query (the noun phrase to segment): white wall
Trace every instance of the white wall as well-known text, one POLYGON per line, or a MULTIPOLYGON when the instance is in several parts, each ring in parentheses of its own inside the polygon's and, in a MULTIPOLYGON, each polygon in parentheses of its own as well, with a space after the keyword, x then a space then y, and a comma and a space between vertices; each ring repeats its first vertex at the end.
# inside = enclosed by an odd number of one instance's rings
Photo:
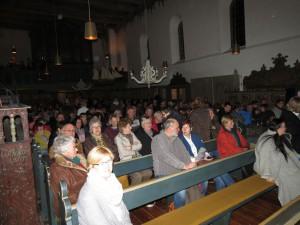
POLYGON ((28 31, 21 30, 17 30, 0 28, 0 65, 7 65, 9 61, 11 49, 13 45, 15 45, 17 52, 17 63, 18 63, 23 60, 26 65, 27 59, 27 58, 32 59, 30 38, 28 32, 28 31))
MULTIPOLYGON (((192 78, 225 75, 232 74, 235 69, 242 75, 249 75, 251 71, 260 69, 262 64, 266 64, 267 67, 272 66, 271 58, 275 56, 279 53, 289 56, 288 63, 293 64, 297 58, 300 59, 300 0, 245 0, 246 45, 246 49, 241 50, 240 55, 232 55, 228 51, 230 48, 230 33, 229 6, 232 0, 166 0, 163 6, 158 6, 150 13, 148 13, 148 34, 150 42, 151 62, 156 67, 161 66, 162 60, 168 60, 170 73, 181 72, 189 80, 192 78), (170 20, 175 16, 180 17, 183 21, 185 44, 185 50, 186 60, 183 62, 172 64, 169 28, 170 20)), ((139 40, 145 29, 143 18, 136 18, 133 22, 129 23, 126 28, 126 33, 128 64, 129 69, 140 70, 141 64, 139 40)))

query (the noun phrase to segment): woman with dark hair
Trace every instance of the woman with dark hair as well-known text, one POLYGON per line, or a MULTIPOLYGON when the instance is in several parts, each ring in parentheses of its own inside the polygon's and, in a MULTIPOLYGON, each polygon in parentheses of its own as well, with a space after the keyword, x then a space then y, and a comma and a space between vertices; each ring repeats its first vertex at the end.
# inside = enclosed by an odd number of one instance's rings
POLYGON ((291 134, 292 135, 291 139, 291 143, 293 147, 294 150, 299 154, 300 154, 300 97, 296 96, 291 98, 287 104, 287 110, 282 110, 281 118, 285 121, 287 130, 287 132, 291 134))
POLYGON ((76 134, 80 142, 80 143, 84 143, 85 141, 85 131, 83 127, 83 123, 81 118, 79 116, 77 117, 76 118, 74 122, 75 130, 75 132, 76 134))
POLYGON ((275 184, 279 187, 278 198, 281 204, 284 205, 295 198, 300 195, 300 162, 298 158, 299 157, 292 147, 290 140, 290 138, 286 133, 286 126, 284 121, 279 119, 274 119, 271 123, 268 130, 263 133, 259 138, 255 149, 256 161, 254 165, 254 170, 263 178, 271 182, 275 182, 275 184))

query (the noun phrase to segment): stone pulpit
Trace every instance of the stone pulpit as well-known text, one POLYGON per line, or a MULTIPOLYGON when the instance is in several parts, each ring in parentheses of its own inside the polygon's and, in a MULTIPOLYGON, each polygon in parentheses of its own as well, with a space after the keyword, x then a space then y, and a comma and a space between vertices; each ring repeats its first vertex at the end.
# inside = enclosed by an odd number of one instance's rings
POLYGON ((37 211, 36 196, 34 185, 33 167, 32 163, 31 148, 31 140, 29 136, 27 109, 30 107, 24 105, 4 106, 0 105, 0 110, 0 225, 35 225, 39 224, 37 211))

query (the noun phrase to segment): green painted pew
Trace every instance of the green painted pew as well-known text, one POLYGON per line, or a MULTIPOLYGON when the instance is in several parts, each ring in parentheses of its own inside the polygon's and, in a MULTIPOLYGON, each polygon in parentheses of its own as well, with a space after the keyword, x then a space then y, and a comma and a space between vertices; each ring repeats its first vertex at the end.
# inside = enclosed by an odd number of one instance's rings
MULTIPOLYGON (((198 184, 199 182, 207 180, 223 174, 240 168, 246 165, 253 163, 255 158, 254 151, 250 150, 245 152, 223 159, 213 161, 188 171, 184 171, 179 173, 153 180, 125 189, 123 199, 128 209, 133 209, 174 193, 192 186, 198 184)), ((77 211, 75 207, 65 207, 63 210, 67 211, 64 214, 69 216, 64 219, 72 222, 72 225, 78 225, 77 211)))
POLYGON ((42 153, 39 145, 37 144, 33 141, 31 146, 32 152, 32 157, 34 174, 35 182, 35 188, 37 196, 38 205, 40 210, 42 220, 44 221, 48 221, 48 209, 47 202, 46 189, 46 185, 44 171, 44 166, 42 160, 42 153))
POLYGON ((245 152, 229 157, 222 159, 215 160, 206 164, 197 167, 191 170, 185 171, 168 176, 163 177, 158 179, 154 179, 150 181, 125 189, 123 199, 128 209, 130 210, 153 201, 167 196, 202 182, 218 176, 228 172, 233 171, 240 168, 253 163, 255 159, 254 150, 250 150, 245 152))
MULTIPOLYGON (((114 172, 117 177, 120 176, 129 174, 133 172, 139 171, 151 168, 153 167, 153 164, 152 155, 146 155, 148 156, 144 156, 129 160, 125 161, 119 162, 114 163, 114 172)), ((208 152, 217 150, 216 149, 216 141, 217 140, 214 139, 204 142, 208 152)))

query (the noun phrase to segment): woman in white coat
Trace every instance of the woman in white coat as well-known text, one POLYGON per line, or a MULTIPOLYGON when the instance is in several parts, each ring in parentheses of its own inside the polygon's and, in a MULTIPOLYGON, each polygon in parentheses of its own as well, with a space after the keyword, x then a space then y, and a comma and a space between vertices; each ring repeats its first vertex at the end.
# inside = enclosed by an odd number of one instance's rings
POLYGON ((88 176, 86 181, 80 192, 77 204, 78 216, 80 225, 132 225, 127 208, 122 200, 123 194, 123 190, 121 185, 112 171, 113 155, 111 151, 104 147, 96 146, 89 153, 87 159, 89 166, 88 176))
POLYGON ((254 165, 254 170, 263 178, 271 182, 273 182, 277 185, 279 190, 278 194, 278 198, 281 204, 284 205, 295 198, 300 195, 300 165, 299 156, 293 149, 289 139, 286 133, 286 129, 285 122, 279 119, 275 119, 270 125, 269 129, 260 136, 255 149, 256 161, 254 165))

